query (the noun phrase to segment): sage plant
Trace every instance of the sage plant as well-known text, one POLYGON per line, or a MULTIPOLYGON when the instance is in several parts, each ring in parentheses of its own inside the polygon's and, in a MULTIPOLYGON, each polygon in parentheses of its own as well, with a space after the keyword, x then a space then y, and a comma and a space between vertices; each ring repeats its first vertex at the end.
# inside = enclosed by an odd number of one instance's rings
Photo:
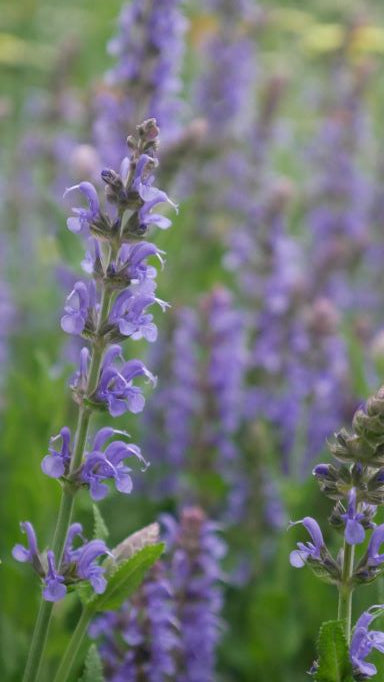
MULTIPOLYGON (((384 605, 371 607, 358 619, 351 634, 352 614, 352 597, 355 589, 374 580, 383 574, 384 564, 384 553, 379 553, 384 540, 384 524, 376 525, 374 519, 378 506, 384 505, 384 387, 366 402, 365 409, 358 409, 354 415, 351 433, 343 428, 330 444, 330 450, 335 459, 336 463, 316 465, 313 472, 322 492, 336 503, 329 518, 330 525, 343 535, 343 546, 335 559, 325 544, 320 526, 314 518, 306 517, 291 525, 302 524, 311 538, 310 542, 300 542, 290 556, 290 562, 293 567, 300 568, 306 565, 321 579, 336 586, 339 592, 338 619, 343 628, 346 642, 349 646, 349 664, 339 660, 339 666, 346 665, 357 681, 372 677, 376 672, 375 666, 365 660, 374 647, 384 653, 384 633, 369 630, 368 626, 384 609, 384 605), (356 549, 364 543, 367 532, 371 536, 365 550, 356 558, 356 549)), ((323 679, 326 654, 320 650, 320 657, 311 670, 317 679, 323 679)))
MULTIPOLYGON (((155 296, 157 270, 146 261, 151 256, 162 257, 155 245, 145 240, 149 227, 155 226, 165 230, 172 222, 152 209, 163 203, 174 205, 164 192, 155 187, 153 172, 157 164, 158 128, 155 119, 149 119, 137 127, 137 135, 127 139, 129 154, 123 161, 119 173, 109 169, 102 170, 101 176, 106 186, 106 198, 109 208, 105 210, 93 185, 85 181, 71 188, 65 193, 81 192, 89 203, 87 207, 76 207, 67 222, 70 232, 88 236, 89 250, 82 266, 92 279, 77 282, 67 299, 61 323, 64 332, 81 336, 89 343, 81 349, 79 367, 70 384, 74 400, 78 407, 78 419, 74 436, 66 425, 50 440, 49 452, 42 461, 42 470, 46 475, 59 481, 63 491, 53 540, 47 552, 40 552, 32 523, 24 522, 20 525, 27 538, 27 547, 19 544, 14 547, 13 555, 16 560, 30 564, 41 579, 42 599, 23 682, 30 682, 40 679, 41 663, 53 606, 78 584, 87 581, 98 595, 103 593, 107 585, 105 566, 98 563, 101 558, 112 554, 102 539, 86 541, 81 524, 72 521, 75 498, 80 489, 87 488, 93 500, 98 501, 108 493, 110 480, 118 491, 127 494, 132 490, 131 468, 127 466, 126 461, 138 460, 143 469, 147 466, 138 446, 128 442, 128 435, 107 425, 90 436, 92 416, 102 411, 115 418, 127 412, 138 413, 143 409, 145 401, 142 390, 135 382, 139 376, 155 384, 154 377, 139 359, 125 360, 120 343, 128 338, 155 341, 156 327, 148 308, 156 302, 163 308, 167 305, 155 296)), ((59 669, 56 680, 65 680, 74 661, 67 657, 59 669)))

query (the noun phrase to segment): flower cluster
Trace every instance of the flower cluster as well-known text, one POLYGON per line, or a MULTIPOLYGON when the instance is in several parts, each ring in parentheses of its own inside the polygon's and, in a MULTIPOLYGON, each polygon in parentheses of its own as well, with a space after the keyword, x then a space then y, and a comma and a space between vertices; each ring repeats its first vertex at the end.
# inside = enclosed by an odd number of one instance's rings
POLYGON ((103 208, 95 188, 90 182, 83 182, 68 189, 66 193, 78 191, 86 197, 89 206, 75 207, 67 223, 70 232, 88 237, 89 250, 83 263, 84 270, 93 278, 89 282, 77 281, 67 299, 61 323, 64 332, 85 338, 89 345, 81 349, 79 367, 70 384, 74 400, 79 407, 77 428, 72 440, 70 429, 66 425, 50 441, 49 452, 42 461, 42 470, 48 477, 59 479, 66 499, 66 527, 62 519, 60 532, 55 535, 54 546, 43 555, 38 554, 35 534, 29 521, 22 526, 28 537, 28 550, 17 544, 14 550, 14 558, 31 563, 44 582, 43 597, 46 601, 56 601, 64 596, 68 586, 80 580, 89 580, 96 593, 105 590, 104 569, 94 561, 101 555, 110 554, 103 541, 95 539, 73 549, 73 538, 82 535, 82 527, 77 523, 70 525, 74 496, 80 488, 88 488, 94 502, 103 499, 108 493, 107 481, 112 480, 119 492, 127 494, 132 490, 131 468, 126 465, 126 459, 136 459, 145 471, 147 464, 138 446, 127 441, 128 434, 108 426, 100 429, 89 439, 90 416, 96 411, 108 412, 114 418, 128 411, 135 414, 143 410, 145 399, 141 388, 135 384, 137 378, 142 377, 155 384, 155 377, 139 359, 124 360, 122 347, 117 342, 127 338, 155 340, 157 331, 152 316, 147 310, 155 302, 165 309, 167 305, 155 296, 157 270, 146 261, 151 255, 163 260, 156 246, 145 241, 148 230, 153 226, 165 229, 170 226, 170 219, 152 210, 163 202, 174 206, 165 193, 154 186, 154 170, 157 164, 158 128, 155 119, 149 119, 137 127, 137 135, 128 137, 129 156, 122 161, 120 174, 110 169, 103 170, 101 176, 106 186, 106 198, 109 208, 103 208))
POLYGON ((220 582, 223 578, 220 562, 226 550, 223 542, 217 535, 217 526, 206 519, 200 508, 185 508, 182 513, 180 523, 170 516, 164 516, 165 536, 168 548, 164 559, 156 564, 138 592, 117 612, 109 612, 96 618, 90 628, 90 636, 99 639, 99 648, 108 682, 119 682, 144 678, 154 682, 176 679, 181 682, 210 682, 214 672, 215 649, 221 633, 220 611, 222 600, 220 582))
POLYGON ((50 439, 49 454, 44 457, 41 467, 44 473, 51 477, 63 480, 80 487, 84 486, 88 487, 93 500, 98 501, 104 498, 108 492, 108 487, 104 481, 113 478, 117 491, 127 494, 131 492, 133 485, 131 475, 131 469, 124 464, 125 459, 134 457, 140 462, 143 472, 148 465, 141 453, 140 449, 137 445, 121 440, 115 440, 106 445, 107 441, 116 435, 129 436, 124 432, 116 430, 111 427, 103 427, 93 437, 90 449, 85 451, 83 462, 79 468, 70 475, 71 459, 72 453, 70 445, 71 434, 68 427, 63 427, 58 435, 50 439), (57 444, 61 440, 61 445, 59 450, 57 444))
MULTIPOLYGON (((344 535, 344 551, 333 559, 326 546, 318 523, 309 516, 295 523, 303 524, 311 537, 311 542, 304 543, 300 542, 290 556, 290 564, 299 569, 306 564, 321 578, 338 586, 341 595, 351 592, 358 585, 370 582, 382 574, 384 569, 384 553, 380 552, 384 539, 384 524, 376 525, 373 520, 378 505, 384 505, 384 458, 383 454, 384 414, 384 388, 367 401, 365 408, 355 411, 352 433, 343 428, 330 444, 330 449, 336 460, 336 464, 320 464, 315 467, 313 473, 325 495, 336 502, 329 519, 330 524, 344 535), (367 531, 372 531, 366 548, 358 560, 354 561, 354 548, 364 542, 367 531)), ((382 633, 368 631, 368 626, 378 614, 377 607, 372 607, 358 619, 351 641, 350 656, 357 679, 366 679, 376 673, 375 666, 364 661, 374 647, 384 652, 382 633)))
POLYGON ((92 540, 87 542, 84 538, 82 525, 76 522, 69 527, 64 548, 63 558, 58 569, 57 558, 51 549, 42 554, 38 550, 36 535, 31 522, 22 522, 21 529, 27 534, 27 548, 20 544, 15 545, 12 554, 17 561, 30 563, 43 581, 43 597, 46 601, 55 602, 65 597, 68 587, 72 587, 81 581, 88 580, 96 594, 103 593, 107 584, 104 576, 105 568, 97 563, 97 559, 106 555, 113 556, 102 540, 92 540), (78 547, 73 546, 76 535, 80 537, 83 543, 78 547))

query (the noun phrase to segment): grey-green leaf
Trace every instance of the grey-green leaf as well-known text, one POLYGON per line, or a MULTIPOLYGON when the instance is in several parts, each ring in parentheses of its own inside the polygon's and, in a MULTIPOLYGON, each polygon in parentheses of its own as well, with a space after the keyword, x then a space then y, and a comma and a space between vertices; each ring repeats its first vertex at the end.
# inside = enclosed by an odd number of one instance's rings
POLYGON ((352 671, 352 667, 349 658, 349 652, 342 621, 329 621, 322 624, 320 631, 318 642, 318 668, 315 675, 316 682, 353 682, 352 671))
POLYGON ((101 659, 97 648, 95 644, 92 644, 89 649, 85 661, 85 665, 84 672, 82 676, 79 680, 79 682, 105 682, 102 665, 101 659))
POLYGON ((146 572, 157 560, 161 555, 164 549, 164 543, 147 546, 119 565, 109 579, 107 587, 104 593, 95 597, 87 603, 87 609, 94 613, 109 610, 116 610, 139 586, 144 578, 146 572))

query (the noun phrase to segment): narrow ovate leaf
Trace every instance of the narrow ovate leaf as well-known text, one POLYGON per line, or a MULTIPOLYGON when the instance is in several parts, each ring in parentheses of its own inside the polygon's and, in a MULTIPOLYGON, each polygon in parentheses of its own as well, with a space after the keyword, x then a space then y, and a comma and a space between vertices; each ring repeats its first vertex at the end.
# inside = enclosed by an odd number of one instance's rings
POLYGON ((94 522, 93 535, 94 539, 98 539, 106 541, 109 535, 109 531, 98 507, 94 503, 93 508, 94 522))
POLYGON ((164 543, 148 546, 139 551, 132 557, 119 565, 109 579, 107 587, 104 593, 95 597, 87 603, 87 609, 94 613, 109 610, 117 610, 121 605, 140 585, 147 571, 157 560, 161 555, 164 549, 164 543))
POLYGON ((352 671, 352 667, 349 658, 349 652, 342 621, 329 621, 322 624, 320 631, 318 642, 318 668, 315 674, 315 680, 318 682, 353 682, 352 671))
POLYGON ((79 680, 79 682, 105 682, 102 665, 101 659, 97 648, 95 644, 92 644, 89 649, 85 661, 85 665, 84 672, 82 676, 79 680))

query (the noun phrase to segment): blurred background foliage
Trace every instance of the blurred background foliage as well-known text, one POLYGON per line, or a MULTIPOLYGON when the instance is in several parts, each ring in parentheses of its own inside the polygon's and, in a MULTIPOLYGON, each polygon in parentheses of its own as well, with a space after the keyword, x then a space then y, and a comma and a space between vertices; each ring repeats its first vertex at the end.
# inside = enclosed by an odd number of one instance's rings
MULTIPOLYGON (((59 485, 42 478, 40 463, 50 435, 57 433, 64 423, 74 423, 74 408, 64 387, 74 368, 62 349, 67 342, 58 325, 65 294, 58 281, 57 270, 63 260, 79 271, 79 248, 75 238, 65 228, 66 207, 60 199, 51 195, 49 160, 36 158, 28 148, 21 152, 19 142, 30 128, 51 137, 55 132, 54 105, 48 122, 33 111, 34 96, 43 93, 55 104, 55 87, 64 50, 71 64, 65 76, 67 87, 73 90, 86 110, 93 89, 112 61, 104 48, 114 32, 121 2, 30 0, 0 0, 0 40, 1 230, 8 238, 3 267, 11 286, 17 309, 3 383, 0 448, 2 527, 2 642, 5 647, 0 679, 15 682, 20 679, 20 669, 35 616, 38 597, 36 586, 24 568, 11 560, 10 549, 19 538, 19 520, 32 519, 43 544, 52 533, 59 496, 59 485), (20 190, 24 169, 33 174, 39 193, 30 206, 26 194, 20 190)), ((243 589, 229 584, 224 615, 227 624, 219 654, 219 680, 238 682, 303 682, 314 656, 314 644, 321 621, 335 617, 336 590, 317 581, 308 570, 296 571, 289 566, 288 555, 303 531, 283 531, 265 536, 249 587, 243 589)), ((374 75, 367 97, 379 146, 383 149, 382 106, 384 99, 384 11, 381 2, 361 3, 350 0, 308 0, 304 2, 266 0, 261 4, 266 13, 267 21, 259 39, 260 71, 279 73, 288 81, 279 116, 293 124, 295 137, 277 149, 273 168, 295 180, 295 194, 300 197, 303 170, 298 149, 310 139, 317 122, 312 109, 305 106, 306 96, 321 83, 326 92, 330 60, 342 44, 351 18, 364 13, 365 19, 348 44, 348 58, 352 64, 369 57, 374 75)), ((167 269, 159 275, 159 295, 175 306, 194 303, 199 295, 218 283, 231 285, 231 274, 222 267, 222 244, 199 229, 199 206, 191 197, 182 202, 172 230, 159 236, 158 243, 167 253, 167 269)), ((123 500, 114 495, 100 505, 111 528, 111 544, 152 520, 160 510, 175 508, 171 498, 161 505, 140 493, 123 500)), ((275 471, 289 519, 310 515, 325 521, 330 509, 320 496, 314 481, 283 477, 275 471)), ((216 18, 201 11, 200 5, 192 0, 184 4, 190 23, 187 36, 188 50, 184 73, 186 91, 195 74, 195 60, 203 36, 216 31, 216 18)), ((352 380, 361 399, 367 396, 369 387, 361 370, 361 349, 357 340, 350 338, 352 380)), ((50 653, 54 659, 63 645, 62 624, 71 627, 74 615, 67 604, 59 607, 50 653)), ((382 581, 361 590, 356 600, 356 614, 368 604, 384 602, 384 587, 382 581)), ((291 232, 302 236, 300 207, 293 197, 291 232)), ((78 503, 84 526, 92 527, 92 517, 85 498, 78 503)), ((124 427, 140 442, 136 419, 124 419, 124 427)), ((378 656, 379 676, 384 674, 384 666, 378 656)), ((335 532, 329 532, 329 542, 335 544, 335 532)), ((71 168, 64 171, 70 179, 71 168)))

